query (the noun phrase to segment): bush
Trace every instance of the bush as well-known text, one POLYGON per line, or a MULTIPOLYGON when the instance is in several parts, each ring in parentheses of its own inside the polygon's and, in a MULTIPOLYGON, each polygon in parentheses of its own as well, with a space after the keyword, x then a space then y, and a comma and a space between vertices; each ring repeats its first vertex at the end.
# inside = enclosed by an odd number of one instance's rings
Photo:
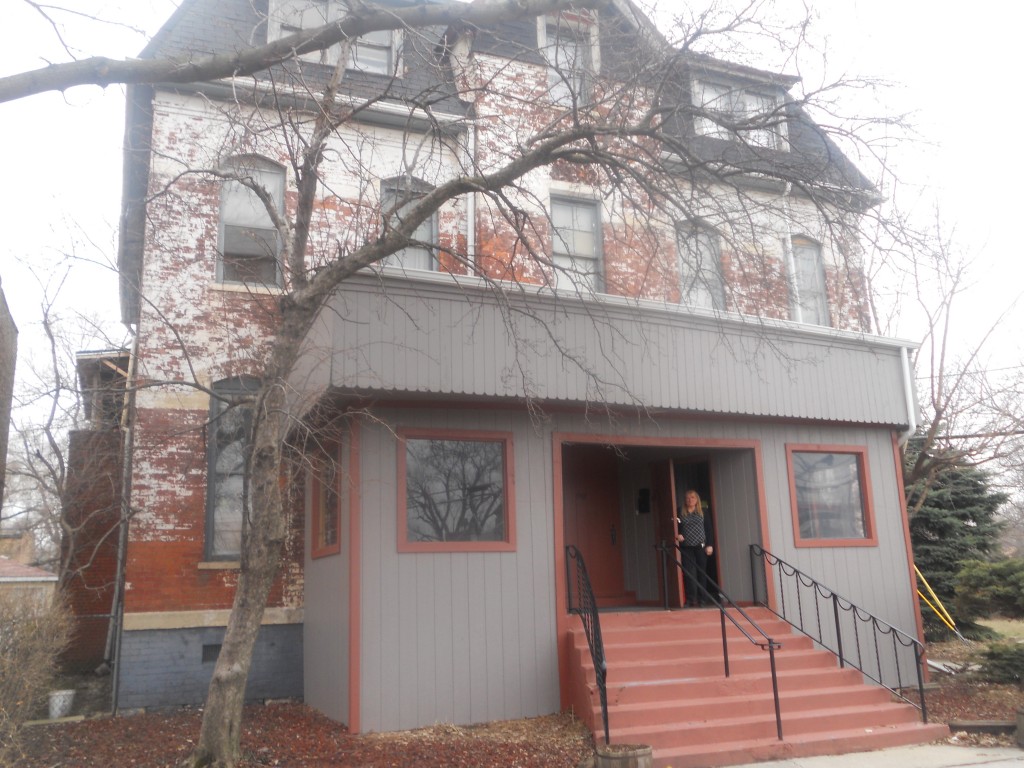
POLYGON ((982 661, 979 673, 980 677, 987 682, 1000 683, 1014 683, 1021 684, 1024 679, 1024 645, 1017 644, 1013 645, 1005 643, 994 643, 982 652, 982 661))
POLYGON ((19 736, 24 724, 41 705, 56 675, 58 657, 69 641, 71 626, 70 612, 59 599, 42 599, 21 595, 0 593, 0 765, 16 764, 19 751, 19 736))
POLYGON ((967 620, 997 616, 1008 618, 1024 618, 1024 559, 1015 558, 989 562, 974 560, 965 562, 957 575, 955 604, 958 616, 967 620))

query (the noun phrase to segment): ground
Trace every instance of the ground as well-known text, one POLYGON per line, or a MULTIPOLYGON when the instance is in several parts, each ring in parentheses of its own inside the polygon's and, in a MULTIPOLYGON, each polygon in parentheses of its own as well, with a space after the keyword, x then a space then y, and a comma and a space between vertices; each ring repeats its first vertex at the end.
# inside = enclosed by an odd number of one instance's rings
MULTIPOLYGON (((419 768, 452 768, 495 766, 506 768, 575 768, 592 750, 592 740, 579 721, 567 714, 465 727, 439 725, 426 729, 389 734, 349 735, 344 728, 301 704, 288 702, 250 706, 246 711, 242 767, 285 766, 292 768, 392 768, 415 765, 419 768)), ((26 755, 18 764, 22 768, 104 768, 130 766, 141 768, 169 768, 188 753, 199 728, 200 711, 193 710, 32 726, 26 730, 26 755)), ((960 720, 1016 720, 1016 711, 1024 709, 1024 688, 1017 685, 997 685, 980 682, 969 671, 954 675, 935 675, 926 695, 931 722, 948 722, 960 720)), ((930 645, 929 656, 967 666, 976 660, 982 644, 966 645, 956 642, 930 645)), ((1013 735, 994 736, 958 732, 950 737, 951 744, 1016 746, 1013 735)), ((1014 631, 999 628, 1010 639, 1024 642, 1024 623, 1018 623, 1014 631)))

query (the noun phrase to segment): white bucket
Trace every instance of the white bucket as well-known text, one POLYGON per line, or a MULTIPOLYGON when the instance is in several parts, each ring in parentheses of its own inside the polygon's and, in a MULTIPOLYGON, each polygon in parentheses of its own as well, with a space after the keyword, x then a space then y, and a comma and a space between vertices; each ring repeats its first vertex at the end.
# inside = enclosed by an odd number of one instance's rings
POLYGON ((75 689, 53 691, 49 693, 49 718, 52 720, 67 717, 71 711, 75 694, 75 689))

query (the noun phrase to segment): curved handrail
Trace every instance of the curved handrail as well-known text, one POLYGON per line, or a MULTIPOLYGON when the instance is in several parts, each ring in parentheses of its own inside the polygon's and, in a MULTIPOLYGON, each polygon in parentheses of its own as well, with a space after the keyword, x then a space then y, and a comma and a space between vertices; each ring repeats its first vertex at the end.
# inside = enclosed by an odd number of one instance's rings
MULTIPOLYGON (((720 614, 724 669, 726 678, 730 676, 730 670, 726 632, 726 623, 727 619, 754 645, 768 652, 769 656, 778 739, 783 740, 783 734, 775 650, 783 646, 769 636, 751 616, 732 600, 709 575, 706 582, 713 587, 710 592, 694 578, 692 583, 702 593, 702 597, 708 600, 716 606, 720 614), (733 613, 726 610, 727 607, 738 613, 763 640, 759 641, 746 630, 737 620, 733 613)), ((676 547, 663 541, 654 548, 661 553, 663 564, 662 570, 663 578, 667 579, 668 565, 673 564, 686 576, 687 572, 682 563, 675 555, 676 547)), ((667 582, 664 587, 665 610, 669 610, 667 582)))
POLYGON ((568 593, 567 598, 568 611, 580 616, 587 639, 595 671, 601 706, 605 740, 606 744, 610 744, 606 682, 607 668, 596 600, 592 588, 582 554, 575 546, 569 544, 566 548, 566 581, 568 593), (576 593, 579 598, 579 605, 573 603, 573 587, 576 583, 576 593), (575 562, 575 579, 572 578, 571 563, 575 562))
POLYGON ((842 668, 849 665, 902 700, 921 711, 923 722, 928 722, 923 680, 924 646, 920 641, 877 617, 830 589, 799 569, 755 544, 750 544, 754 600, 837 657, 842 668), (905 696, 900 661, 900 647, 913 651, 916 670, 919 704, 905 696), (882 661, 879 637, 891 637, 896 686, 890 685, 883 680, 882 661), (767 567, 779 575, 779 611, 769 605, 766 578, 761 591, 758 584, 758 572, 764 573, 767 567), (832 648, 823 634, 819 598, 831 603, 836 647, 832 648), (873 671, 867 668, 864 657, 860 628, 862 624, 870 627, 873 631, 871 638, 875 655, 875 667, 873 671), (853 622, 853 640, 857 655, 856 659, 846 652, 842 629, 841 612, 848 614, 853 622), (804 618, 803 589, 809 589, 814 599, 816 634, 809 630, 804 618), (783 577, 789 578, 796 591, 796 617, 791 619, 786 597, 787 591, 783 586, 783 577), (759 560, 765 568, 756 567, 759 560))

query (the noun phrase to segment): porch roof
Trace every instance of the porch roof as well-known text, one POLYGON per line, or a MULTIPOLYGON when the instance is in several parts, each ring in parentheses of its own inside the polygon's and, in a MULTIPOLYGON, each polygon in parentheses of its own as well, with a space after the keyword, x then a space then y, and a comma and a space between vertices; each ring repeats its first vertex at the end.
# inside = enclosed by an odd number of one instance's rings
POLYGON ((801 419, 905 427, 910 425, 902 351, 917 346, 910 342, 807 325, 730 314, 695 311, 687 307, 608 296, 597 299, 520 284, 490 283, 477 278, 420 272, 413 280, 397 270, 386 269, 348 279, 323 309, 303 345, 302 355, 291 379, 295 411, 304 412, 328 390, 371 397, 533 401, 543 404, 581 405, 764 418, 801 419))

